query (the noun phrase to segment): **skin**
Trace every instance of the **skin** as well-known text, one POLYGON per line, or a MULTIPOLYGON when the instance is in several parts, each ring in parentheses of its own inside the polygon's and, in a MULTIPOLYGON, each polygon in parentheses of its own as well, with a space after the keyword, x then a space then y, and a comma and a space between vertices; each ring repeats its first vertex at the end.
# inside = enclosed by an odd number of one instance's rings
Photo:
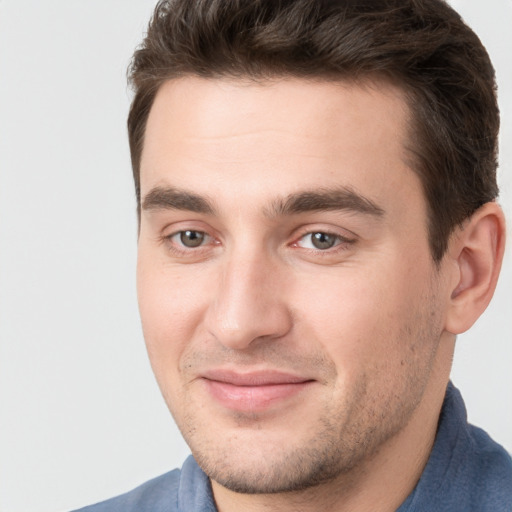
POLYGON ((448 378, 458 324, 450 314, 461 274, 456 257, 445 257, 437 268, 432 260, 427 240, 427 209, 418 176, 411 170, 408 150, 408 109, 400 90, 380 82, 363 85, 285 79, 262 83, 188 77, 166 83, 159 90, 148 121, 141 167, 142 208, 139 239, 138 288, 141 317, 150 360, 164 397, 195 458, 211 479, 218 510, 396 510, 416 484, 430 452, 448 378), (268 386, 269 377, 284 374, 299 381, 284 386, 268 386))

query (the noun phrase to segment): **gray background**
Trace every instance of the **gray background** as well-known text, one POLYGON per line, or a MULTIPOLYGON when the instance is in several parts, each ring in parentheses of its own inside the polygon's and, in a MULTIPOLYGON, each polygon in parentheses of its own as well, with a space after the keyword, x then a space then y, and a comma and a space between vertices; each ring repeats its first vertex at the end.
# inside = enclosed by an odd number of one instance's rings
MULTIPOLYGON (((138 318, 135 290, 136 226, 135 206, 124 123, 130 98, 125 82, 125 70, 135 45, 140 41, 155 0, 0 0, 0 512, 37 512, 66 510, 120 493, 181 463, 188 451, 162 402, 147 361, 138 318)), ((466 398, 471 421, 484 427, 512 452, 512 257, 509 243, 503 275, 493 304, 473 329, 459 338, 452 377, 466 398)), ((503 121, 500 180, 507 218, 512 219, 512 4, 511 0, 452 0, 454 4, 482 38, 494 60, 499 80, 503 121)))

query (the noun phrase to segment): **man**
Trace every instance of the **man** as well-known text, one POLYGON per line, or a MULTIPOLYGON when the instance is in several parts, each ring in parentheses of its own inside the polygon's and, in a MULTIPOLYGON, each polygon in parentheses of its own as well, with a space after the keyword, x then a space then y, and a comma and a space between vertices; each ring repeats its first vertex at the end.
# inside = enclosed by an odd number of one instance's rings
POLYGON ((498 121, 493 68, 478 38, 442 0, 266 0, 247 2, 232 0, 173 0, 159 2, 142 47, 136 52, 130 74, 135 91, 128 126, 140 219, 138 287, 142 324, 152 366, 166 402, 193 454, 182 467, 122 496, 86 509, 91 511, 298 511, 510 511, 512 507, 512 461, 507 453, 480 430, 467 424, 461 396, 448 380, 456 335, 468 329, 485 309, 494 291, 504 251, 505 228, 495 181, 498 121))

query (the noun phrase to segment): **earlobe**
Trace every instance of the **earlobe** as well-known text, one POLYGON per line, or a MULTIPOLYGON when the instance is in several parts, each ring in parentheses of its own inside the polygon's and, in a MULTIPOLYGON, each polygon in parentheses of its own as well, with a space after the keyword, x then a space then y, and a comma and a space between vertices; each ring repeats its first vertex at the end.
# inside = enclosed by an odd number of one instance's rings
POLYGON ((454 334, 459 334, 470 328, 487 307, 493 295, 501 267, 505 243, 505 222, 503 212, 497 203, 491 202, 480 207, 451 238, 447 256, 454 262, 457 274, 456 283, 452 288, 446 320, 446 330, 454 334))

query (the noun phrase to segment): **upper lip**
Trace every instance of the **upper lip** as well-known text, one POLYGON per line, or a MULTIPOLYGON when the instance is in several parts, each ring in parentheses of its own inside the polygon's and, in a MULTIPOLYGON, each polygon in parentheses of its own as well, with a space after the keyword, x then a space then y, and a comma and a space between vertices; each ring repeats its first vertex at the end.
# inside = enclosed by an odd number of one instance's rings
POLYGON ((273 370, 266 370, 242 372, 224 369, 216 369, 206 371, 201 374, 202 378, 209 380, 230 384, 237 386, 258 386, 286 384, 296 384, 310 381, 314 379, 281 371, 273 370))

